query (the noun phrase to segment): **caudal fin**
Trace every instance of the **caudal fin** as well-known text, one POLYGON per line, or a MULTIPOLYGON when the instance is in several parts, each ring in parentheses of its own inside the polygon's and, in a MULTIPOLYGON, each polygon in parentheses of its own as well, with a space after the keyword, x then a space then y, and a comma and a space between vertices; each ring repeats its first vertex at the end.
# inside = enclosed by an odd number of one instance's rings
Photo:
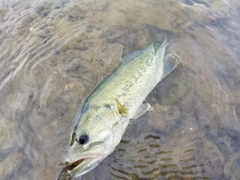
POLYGON ((176 56, 172 54, 168 54, 168 55, 164 57, 163 62, 163 71, 160 81, 163 79, 175 69, 179 62, 179 60, 176 56))

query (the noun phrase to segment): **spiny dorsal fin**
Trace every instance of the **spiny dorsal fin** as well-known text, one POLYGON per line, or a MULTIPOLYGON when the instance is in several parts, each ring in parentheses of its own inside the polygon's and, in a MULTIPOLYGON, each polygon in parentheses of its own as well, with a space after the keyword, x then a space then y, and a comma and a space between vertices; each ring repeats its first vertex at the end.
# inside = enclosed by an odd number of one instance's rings
POLYGON ((116 99, 118 109, 120 114, 128 114, 128 109, 120 103, 118 99, 116 99))

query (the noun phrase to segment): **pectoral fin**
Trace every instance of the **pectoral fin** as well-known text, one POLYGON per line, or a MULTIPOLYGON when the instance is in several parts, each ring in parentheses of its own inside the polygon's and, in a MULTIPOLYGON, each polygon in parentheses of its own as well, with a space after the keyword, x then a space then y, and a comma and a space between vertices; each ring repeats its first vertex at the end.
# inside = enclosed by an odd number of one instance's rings
POLYGON ((76 133, 74 131, 71 138, 70 146, 72 146, 76 139, 76 133))
POLYGON ((151 105, 148 103, 144 103, 146 104, 141 104, 139 108, 137 110, 134 115, 131 119, 136 119, 143 115, 143 114, 151 108, 151 105))
POLYGON ((128 114, 128 109, 120 103, 118 99, 116 99, 118 109, 120 114, 128 114))

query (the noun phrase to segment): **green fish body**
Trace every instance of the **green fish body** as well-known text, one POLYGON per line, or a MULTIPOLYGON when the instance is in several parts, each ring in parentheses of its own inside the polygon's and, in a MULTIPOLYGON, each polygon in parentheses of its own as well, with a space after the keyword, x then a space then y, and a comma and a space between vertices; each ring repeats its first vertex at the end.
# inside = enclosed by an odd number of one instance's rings
POLYGON ((123 58, 122 62, 115 71, 103 80, 92 92, 85 100, 81 113, 78 118, 72 134, 72 139, 68 158, 71 163, 78 161, 82 163, 76 163, 71 168, 70 172, 71 176, 80 176, 88 172, 95 167, 106 157, 113 152, 115 148, 119 143, 129 123, 129 119, 136 119, 146 112, 150 107, 149 103, 143 104, 143 102, 148 95, 159 82, 171 72, 174 70, 178 63, 177 58, 170 58, 164 54, 168 44, 165 40, 161 45, 153 43, 141 51, 137 51, 123 58))

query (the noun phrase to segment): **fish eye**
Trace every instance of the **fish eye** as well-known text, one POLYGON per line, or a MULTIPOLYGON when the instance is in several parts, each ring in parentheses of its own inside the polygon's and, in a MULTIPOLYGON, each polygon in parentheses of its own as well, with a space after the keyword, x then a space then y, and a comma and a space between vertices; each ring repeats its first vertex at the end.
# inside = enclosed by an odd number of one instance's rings
POLYGON ((79 138, 78 140, 79 144, 84 145, 84 144, 88 143, 89 139, 89 136, 86 134, 82 134, 79 138))

